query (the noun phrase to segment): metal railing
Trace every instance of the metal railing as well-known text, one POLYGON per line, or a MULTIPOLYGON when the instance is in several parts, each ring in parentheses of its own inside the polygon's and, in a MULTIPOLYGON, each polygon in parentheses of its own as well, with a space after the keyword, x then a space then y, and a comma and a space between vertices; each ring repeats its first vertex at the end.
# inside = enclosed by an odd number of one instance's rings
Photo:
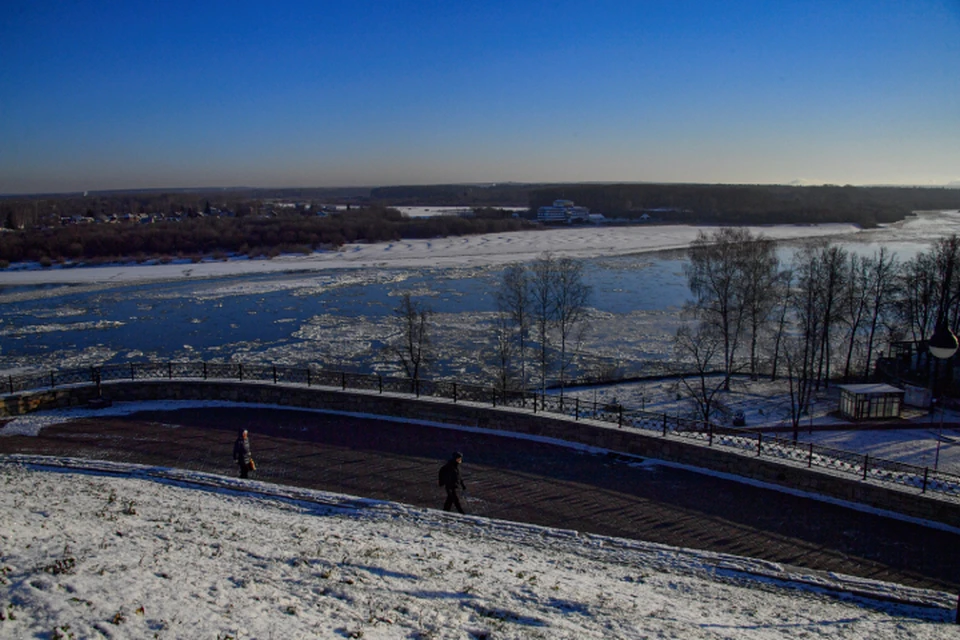
POLYGON ((648 434, 681 438, 703 445, 818 469, 884 485, 898 485, 939 497, 960 500, 960 476, 932 469, 751 431, 651 412, 624 409, 621 405, 600 404, 560 395, 546 395, 528 391, 508 391, 451 381, 418 380, 302 367, 196 362, 149 362, 110 365, 7 377, 5 392, 9 394, 75 385, 122 380, 193 379, 233 380, 305 385, 429 397, 488 404, 492 407, 508 407, 568 417, 576 421, 589 419, 648 434))

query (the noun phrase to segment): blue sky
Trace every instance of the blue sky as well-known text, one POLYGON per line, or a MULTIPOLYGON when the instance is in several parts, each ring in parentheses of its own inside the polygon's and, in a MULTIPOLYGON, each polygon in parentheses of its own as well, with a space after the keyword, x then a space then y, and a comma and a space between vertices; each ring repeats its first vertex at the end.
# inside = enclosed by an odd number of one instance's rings
POLYGON ((5 0, 0 21, 0 193, 196 186, 329 186, 512 181, 637 181, 729 183, 941 184, 960 181, 960 0, 785 1, 523 2, 394 1, 158 2, 5 0))

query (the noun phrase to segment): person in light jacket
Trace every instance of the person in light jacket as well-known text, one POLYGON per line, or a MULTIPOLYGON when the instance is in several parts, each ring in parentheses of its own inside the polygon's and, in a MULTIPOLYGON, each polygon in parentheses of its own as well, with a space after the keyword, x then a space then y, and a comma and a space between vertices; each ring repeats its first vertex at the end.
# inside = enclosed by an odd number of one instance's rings
POLYGON ((239 433, 234 445, 233 455, 234 459, 238 464, 241 478, 248 478, 248 471, 255 469, 251 451, 250 443, 247 430, 243 429, 239 433))

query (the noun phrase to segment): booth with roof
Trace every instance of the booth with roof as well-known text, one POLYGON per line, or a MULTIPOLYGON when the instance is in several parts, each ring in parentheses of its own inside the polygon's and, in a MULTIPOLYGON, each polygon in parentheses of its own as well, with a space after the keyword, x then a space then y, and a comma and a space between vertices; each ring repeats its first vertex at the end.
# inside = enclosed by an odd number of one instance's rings
POLYGON ((853 420, 900 418, 905 393, 902 389, 886 384, 870 384, 839 385, 840 395, 839 411, 841 416, 853 420))

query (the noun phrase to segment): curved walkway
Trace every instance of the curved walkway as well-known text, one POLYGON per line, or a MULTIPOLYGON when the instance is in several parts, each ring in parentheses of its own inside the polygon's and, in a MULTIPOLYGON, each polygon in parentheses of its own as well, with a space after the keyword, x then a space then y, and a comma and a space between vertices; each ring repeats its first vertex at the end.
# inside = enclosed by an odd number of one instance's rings
POLYGON ((97 458, 236 475, 231 449, 238 428, 249 428, 260 480, 439 508, 445 498, 435 479, 439 465, 455 450, 463 450, 468 512, 478 515, 746 556, 797 566, 946 591, 960 591, 960 534, 944 531, 695 472, 610 456, 587 454, 561 446, 488 434, 284 409, 217 408, 138 413, 132 416, 89 419, 48 427, 35 437, 17 436, 0 437, 0 453, 26 453, 97 458))

